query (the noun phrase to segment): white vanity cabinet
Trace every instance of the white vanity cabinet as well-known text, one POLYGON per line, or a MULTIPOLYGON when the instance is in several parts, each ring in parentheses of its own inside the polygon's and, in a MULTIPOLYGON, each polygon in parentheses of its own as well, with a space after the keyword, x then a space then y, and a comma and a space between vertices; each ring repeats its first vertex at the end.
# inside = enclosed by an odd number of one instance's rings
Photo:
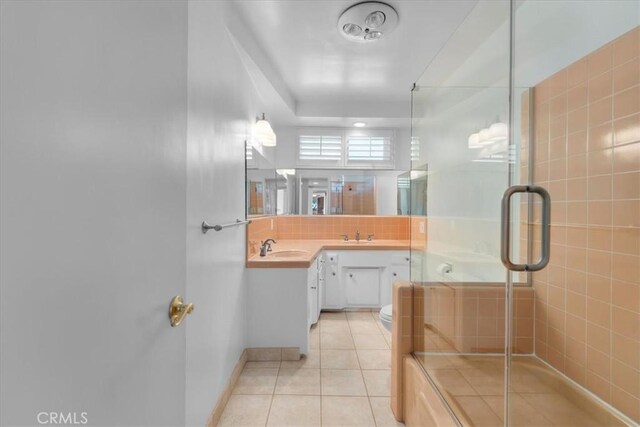
POLYGON ((321 309, 365 308, 379 307, 391 303, 391 288, 394 279, 407 279, 409 269, 409 251, 361 250, 346 250, 342 251, 324 251, 306 268, 248 268, 247 307, 247 347, 269 347, 298 348, 303 355, 309 351, 309 328, 318 321, 321 309))
POLYGON ((394 280, 409 280, 410 272, 409 263, 410 259, 408 250, 387 251, 371 250, 349 250, 345 251, 325 251, 324 256, 324 288, 321 294, 322 309, 365 308, 380 307, 391 303, 392 284, 394 280))
POLYGON ((247 308, 248 336, 247 334, 248 347, 270 347, 299 348, 301 353, 307 353, 309 345, 309 327, 318 321, 321 307, 320 292, 322 286, 320 268, 322 264, 319 256, 311 264, 310 268, 248 268, 247 308))

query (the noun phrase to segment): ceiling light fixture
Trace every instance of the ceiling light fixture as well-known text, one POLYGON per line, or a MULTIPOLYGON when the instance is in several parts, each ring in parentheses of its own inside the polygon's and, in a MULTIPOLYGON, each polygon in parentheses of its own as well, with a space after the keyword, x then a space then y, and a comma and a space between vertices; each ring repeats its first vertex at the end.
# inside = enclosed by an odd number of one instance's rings
POLYGON ((337 28, 342 35, 349 40, 359 42, 366 42, 378 40, 392 32, 398 24, 398 13, 390 6, 381 2, 372 1, 353 5, 343 12, 338 21, 337 28))
POLYGON ((277 144, 277 139, 275 134, 269 122, 265 119, 265 115, 263 112, 261 120, 260 118, 255 125, 254 132, 255 137, 262 146, 269 147, 275 147, 277 144))
POLYGON ((353 125, 354 127, 361 128, 366 126, 367 125, 366 122, 358 121, 359 122, 354 122, 353 125))

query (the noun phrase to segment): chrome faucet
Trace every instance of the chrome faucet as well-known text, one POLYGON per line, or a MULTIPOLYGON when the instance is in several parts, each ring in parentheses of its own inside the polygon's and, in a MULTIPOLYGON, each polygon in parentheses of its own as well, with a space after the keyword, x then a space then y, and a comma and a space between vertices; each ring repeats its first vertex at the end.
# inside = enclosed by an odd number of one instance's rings
POLYGON ((367 241, 371 242, 373 240, 374 234, 370 233, 369 235, 368 233, 367 240, 367 241))
POLYGON ((341 235, 343 239, 343 241, 349 241, 349 238, 347 234, 341 234, 341 235))
POLYGON ((360 234, 359 230, 356 230, 355 237, 356 242, 360 243, 359 242, 360 240, 360 234))
POLYGON ((260 252, 260 256, 262 257, 266 256, 267 252, 268 252, 272 251, 271 244, 275 244, 277 243, 274 239, 270 238, 269 238, 264 241, 261 244, 260 252))

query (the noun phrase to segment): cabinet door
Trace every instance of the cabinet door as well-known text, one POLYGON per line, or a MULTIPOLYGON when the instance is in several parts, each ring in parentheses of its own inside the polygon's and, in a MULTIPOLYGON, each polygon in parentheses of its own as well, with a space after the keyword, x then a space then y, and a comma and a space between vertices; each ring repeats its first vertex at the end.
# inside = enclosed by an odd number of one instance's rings
POLYGON ((309 267, 307 278, 308 294, 308 325, 309 327, 317 322, 319 316, 318 307, 318 274, 317 265, 315 262, 310 269, 309 267))
POLYGON ((333 265, 327 264, 325 272, 324 291, 324 303, 323 308, 332 309, 340 309, 344 308, 344 296, 343 287, 340 282, 338 274, 338 269, 337 265, 333 265))
POLYGON ((345 284, 346 302, 348 306, 358 306, 375 307, 380 306, 380 268, 345 268, 345 284))
POLYGON ((391 268, 391 279, 392 283, 397 280, 410 280, 410 267, 408 266, 392 265, 391 268))

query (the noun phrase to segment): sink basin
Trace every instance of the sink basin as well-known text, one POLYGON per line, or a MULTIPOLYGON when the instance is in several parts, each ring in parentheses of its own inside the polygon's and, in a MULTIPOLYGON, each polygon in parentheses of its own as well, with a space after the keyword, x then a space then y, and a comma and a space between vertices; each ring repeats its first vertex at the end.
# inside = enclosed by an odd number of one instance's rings
POLYGON ((309 252, 305 250, 281 250, 279 251, 274 251, 268 254, 267 257, 284 258, 300 257, 308 254, 309 252))

